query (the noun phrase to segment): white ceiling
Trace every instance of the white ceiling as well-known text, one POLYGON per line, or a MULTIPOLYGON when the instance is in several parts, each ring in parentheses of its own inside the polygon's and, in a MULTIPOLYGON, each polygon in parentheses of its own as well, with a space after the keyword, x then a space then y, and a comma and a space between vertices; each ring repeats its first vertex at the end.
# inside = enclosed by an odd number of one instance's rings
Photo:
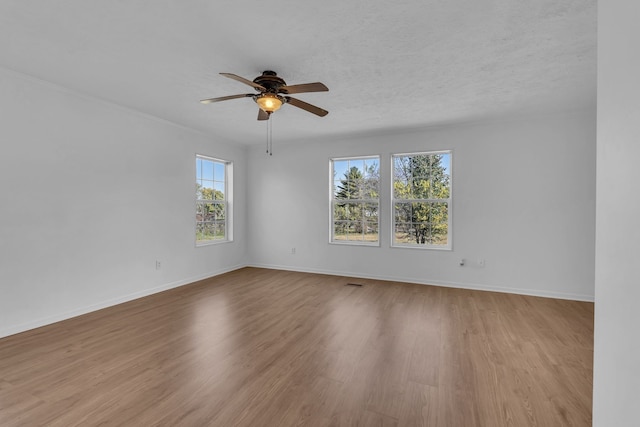
POLYGON ((329 0, 309 2, 298 0, 207 0, 1 0, 0 5, 0 66, 241 144, 264 143, 266 123, 256 121, 257 107, 249 97, 202 106, 199 99, 252 92, 250 87, 217 74, 226 71, 251 79, 270 68, 291 84, 322 81, 331 91, 294 96, 331 111, 323 119, 287 104, 273 116, 273 139, 292 141, 447 124, 494 119, 498 117, 594 107, 596 94, 596 0, 329 0))

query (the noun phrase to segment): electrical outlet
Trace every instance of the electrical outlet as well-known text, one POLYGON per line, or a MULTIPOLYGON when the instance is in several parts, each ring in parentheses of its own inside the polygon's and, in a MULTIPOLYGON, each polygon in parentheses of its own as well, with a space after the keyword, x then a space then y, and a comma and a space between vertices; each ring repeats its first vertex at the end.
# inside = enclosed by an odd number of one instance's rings
POLYGON ((157 259, 156 264, 156 270, 160 270, 161 268, 161 261, 158 261, 157 259))
POLYGON ((485 267, 485 259, 483 258, 478 258, 477 262, 479 267, 481 267, 481 268, 485 267))
POLYGON ((291 254, 294 255, 296 254, 296 249, 297 248, 293 247, 291 249, 291 254))

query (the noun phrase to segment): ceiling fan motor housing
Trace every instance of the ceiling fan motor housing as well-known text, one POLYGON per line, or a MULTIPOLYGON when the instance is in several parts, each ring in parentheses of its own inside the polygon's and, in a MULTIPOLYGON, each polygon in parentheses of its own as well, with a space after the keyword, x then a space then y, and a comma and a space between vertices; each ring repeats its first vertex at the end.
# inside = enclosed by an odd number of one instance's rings
MULTIPOLYGON (((266 89, 266 92, 270 92, 277 93, 278 89, 283 86, 286 86, 286 82, 280 77, 278 77, 276 72, 269 70, 265 70, 267 71, 263 71, 262 75, 255 78, 253 82, 262 86, 266 89)), ((261 91, 257 87, 256 90, 261 91)))

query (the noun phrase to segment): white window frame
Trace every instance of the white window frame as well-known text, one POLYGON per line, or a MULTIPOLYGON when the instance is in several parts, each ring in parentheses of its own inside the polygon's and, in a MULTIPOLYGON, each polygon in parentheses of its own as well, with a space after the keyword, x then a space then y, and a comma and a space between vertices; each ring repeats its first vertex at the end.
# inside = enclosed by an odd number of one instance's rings
POLYGON ((374 159, 378 161, 378 174, 380 174, 381 159, 381 155, 368 155, 364 156, 354 156, 330 158, 329 165, 329 244, 345 245, 368 246, 380 246, 380 238, 381 234, 380 223, 380 175, 378 182, 378 199, 348 199, 349 203, 366 203, 371 204, 375 203, 377 206, 377 225, 378 237, 376 241, 356 240, 336 240, 334 237, 335 228, 334 227, 334 220, 335 204, 339 199, 334 199, 334 163, 338 161, 364 161, 370 159, 374 159))
POLYGON ((196 161, 196 184, 201 183, 204 177, 197 175, 198 168, 197 163, 200 160, 221 164, 224 166, 224 200, 211 200, 198 198, 197 191, 194 196, 195 200, 194 206, 195 210, 194 223, 194 230, 195 246, 200 247, 224 243, 228 243, 233 241, 233 228, 232 224, 233 212, 233 162, 200 154, 196 154, 195 159, 196 161), (198 225, 205 221, 198 221, 199 205, 205 203, 212 203, 224 206, 224 238, 207 240, 198 240, 198 225))
POLYGON ((404 248, 426 250, 452 250, 453 234, 452 225, 453 211, 452 207, 453 203, 453 150, 439 150, 435 151, 412 152, 406 153, 396 153, 391 155, 390 179, 391 185, 390 191, 391 199, 390 213, 391 211, 390 229, 391 247, 396 248, 404 248), (449 163, 448 167, 449 175, 449 197, 445 199, 395 199, 395 158, 400 157, 427 155, 437 155, 446 153, 449 157, 449 163), (406 243, 396 243, 396 215, 395 207, 397 203, 405 203, 408 201, 420 203, 436 203, 447 202, 447 245, 406 243))

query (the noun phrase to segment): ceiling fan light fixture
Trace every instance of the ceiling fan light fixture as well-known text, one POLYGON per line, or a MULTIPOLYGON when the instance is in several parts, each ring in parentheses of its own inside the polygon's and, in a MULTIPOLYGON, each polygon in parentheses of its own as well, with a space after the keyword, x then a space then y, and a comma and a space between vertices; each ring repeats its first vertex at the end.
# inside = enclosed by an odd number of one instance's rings
POLYGON ((255 101, 259 106, 262 110, 268 113, 272 113, 276 111, 281 107, 284 102, 282 98, 276 94, 268 92, 267 93, 263 93, 256 97, 255 101))

